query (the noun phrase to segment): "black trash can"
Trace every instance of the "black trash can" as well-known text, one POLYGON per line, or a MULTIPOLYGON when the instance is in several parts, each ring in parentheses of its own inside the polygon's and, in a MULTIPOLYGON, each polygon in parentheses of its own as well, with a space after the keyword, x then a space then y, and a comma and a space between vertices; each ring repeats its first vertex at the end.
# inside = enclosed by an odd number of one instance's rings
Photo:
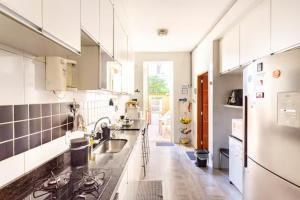
POLYGON ((206 149, 203 149, 199 150, 195 150, 196 158, 196 166, 201 167, 207 167, 207 162, 209 151, 205 150, 206 149))

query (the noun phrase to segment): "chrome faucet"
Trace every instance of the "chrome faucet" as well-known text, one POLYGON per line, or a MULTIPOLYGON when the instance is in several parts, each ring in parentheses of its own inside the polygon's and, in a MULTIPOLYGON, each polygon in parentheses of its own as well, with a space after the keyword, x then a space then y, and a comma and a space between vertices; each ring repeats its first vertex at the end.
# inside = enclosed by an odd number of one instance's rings
POLYGON ((106 119, 110 122, 108 123, 111 124, 111 121, 109 117, 103 117, 99 119, 95 122, 94 128, 92 132, 94 133, 96 130, 98 123, 103 120, 106 119))
MULTIPOLYGON (((107 119, 110 125, 111 123, 111 121, 109 117, 103 117, 99 119, 95 122, 94 128, 92 132, 92 136, 95 137, 96 137, 96 133, 97 135, 96 130, 99 122, 106 119, 106 121, 107 119)), ((103 133, 101 129, 99 130, 100 136, 100 140, 103 139, 103 134, 102 136, 103 133)), ((102 124, 101 125, 102 127, 102 124)))

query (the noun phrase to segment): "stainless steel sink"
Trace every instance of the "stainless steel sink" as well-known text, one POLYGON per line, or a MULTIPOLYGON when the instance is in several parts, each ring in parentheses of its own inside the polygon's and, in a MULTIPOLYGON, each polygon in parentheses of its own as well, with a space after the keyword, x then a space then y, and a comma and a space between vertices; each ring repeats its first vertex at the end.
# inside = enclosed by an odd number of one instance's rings
POLYGON ((117 153, 121 151, 127 142, 127 140, 125 139, 110 139, 103 142, 95 149, 94 149, 93 153, 117 153))

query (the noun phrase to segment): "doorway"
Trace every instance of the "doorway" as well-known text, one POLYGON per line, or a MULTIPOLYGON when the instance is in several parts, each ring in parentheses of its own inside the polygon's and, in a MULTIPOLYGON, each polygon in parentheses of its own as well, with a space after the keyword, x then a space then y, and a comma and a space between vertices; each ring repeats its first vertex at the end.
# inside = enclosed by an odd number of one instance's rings
POLYGON ((202 74, 197 77, 197 149, 207 149, 208 151, 208 124, 209 122, 208 113, 208 73, 207 71, 206 73, 202 74))
POLYGON ((146 72, 144 78, 144 95, 146 96, 146 99, 144 98, 147 108, 144 109, 148 111, 147 117, 148 115, 149 128, 151 135, 149 134, 150 139, 155 140, 159 140, 172 141, 171 124, 171 105, 172 83, 172 73, 170 73, 173 69, 173 62, 169 61, 148 61, 144 63, 144 69, 146 72), (148 94, 145 94, 146 90, 148 94))

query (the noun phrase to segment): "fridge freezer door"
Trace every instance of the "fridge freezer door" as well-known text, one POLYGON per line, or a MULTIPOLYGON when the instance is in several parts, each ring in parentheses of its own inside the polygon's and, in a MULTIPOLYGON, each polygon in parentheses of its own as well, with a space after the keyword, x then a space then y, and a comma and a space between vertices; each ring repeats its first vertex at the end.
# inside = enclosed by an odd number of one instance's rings
POLYGON ((248 66, 244 78, 246 79, 248 100, 247 108, 247 156, 265 168, 300 187, 300 175, 299 171, 300 167, 300 129, 295 121, 300 120, 300 111, 297 104, 300 104, 300 99, 294 99, 300 97, 300 49, 294 50, 268 57, 258 61, 248 66), (283 110, 294 111, 287 113, 282 115, 283 110), (274 72, 280 72, 280 76, 274 76, 274 72), (264 92, 263 96, 256 94, 264 92))
POLYGON ((299 200, 300 196, 300 189, 281 178, 266 170, 248 158, 248 166, 245 170, 244 175, 245 177, 244 200, 299 200))

